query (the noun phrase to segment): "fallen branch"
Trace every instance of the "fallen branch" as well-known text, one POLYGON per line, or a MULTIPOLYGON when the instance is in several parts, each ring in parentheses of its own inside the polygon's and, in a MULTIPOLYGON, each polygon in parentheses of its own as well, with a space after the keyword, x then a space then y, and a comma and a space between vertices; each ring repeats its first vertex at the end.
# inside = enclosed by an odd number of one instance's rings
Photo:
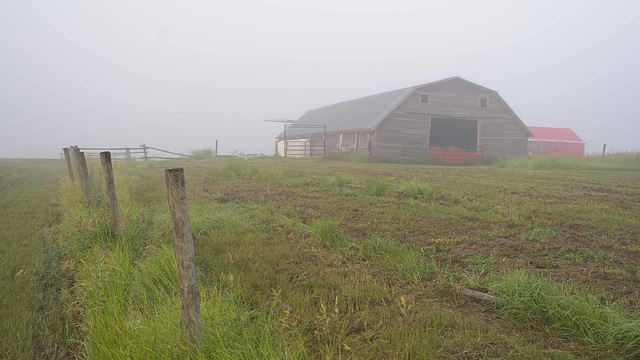
POLYGON ((308 235, 311 234, 311 230, 312 230, 311 226, 307 225, 302 223, 301 226, 301 231, 306 234, 308 235))
POLYGON ((500 304, 505 305, 507 304, 506 300, 481 292, 461 287, 455 287, 458 291, 465 295, 481 301, 492 303, 496 303, 500 304))

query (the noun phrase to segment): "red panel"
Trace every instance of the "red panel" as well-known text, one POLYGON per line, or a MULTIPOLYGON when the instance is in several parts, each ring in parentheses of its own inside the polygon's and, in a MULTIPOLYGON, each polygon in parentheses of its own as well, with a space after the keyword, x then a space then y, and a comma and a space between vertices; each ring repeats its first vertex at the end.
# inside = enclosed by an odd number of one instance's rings
POLYGON ((476 153, 454 152, 429 151, 429 157, 434 158, 443 159, 447 162, 455 163, 459 163, 466 159, 474 160, 479 162, 484 160, 484 153, 476 153))
POLYGON ((546 149, 547 155, 566 156, 584 156, 584 144, 569 143, 553 142, 546 142, 546 149))

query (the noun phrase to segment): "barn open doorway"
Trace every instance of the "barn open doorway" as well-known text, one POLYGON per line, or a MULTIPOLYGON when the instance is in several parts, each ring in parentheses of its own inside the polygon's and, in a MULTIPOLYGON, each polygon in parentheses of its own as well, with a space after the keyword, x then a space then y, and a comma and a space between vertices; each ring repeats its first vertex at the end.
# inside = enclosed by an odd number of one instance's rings
POLYGON ((466 152, 476 152, 478 144, 478 120, 471 120, 447 118, 432 118, 431 121, 429 145, 432 150, 435 146, 442 149, 447 148, 446 151, 452 151, 455 147, 457 151, 466 152))

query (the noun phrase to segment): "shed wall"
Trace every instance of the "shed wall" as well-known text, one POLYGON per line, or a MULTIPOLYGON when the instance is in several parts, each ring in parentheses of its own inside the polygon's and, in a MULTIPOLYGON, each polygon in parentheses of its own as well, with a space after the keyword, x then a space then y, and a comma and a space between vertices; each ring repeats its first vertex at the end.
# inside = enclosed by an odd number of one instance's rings
POLYGON ((543 141, 536 141, 534 142, 530 142, 528 147, 530 152, 534 154, 545 154, 549 156, 585 156, 585 144, 578 143, 574 143, 551 141, 547 142, 543 141))

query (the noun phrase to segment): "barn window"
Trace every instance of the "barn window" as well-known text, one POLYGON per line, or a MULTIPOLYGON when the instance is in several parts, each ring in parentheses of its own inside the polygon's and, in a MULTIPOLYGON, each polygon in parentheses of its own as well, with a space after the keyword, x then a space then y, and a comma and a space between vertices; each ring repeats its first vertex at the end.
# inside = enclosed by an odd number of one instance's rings
POLYGON ((424 104, 428 104, 429 102, 429 94, 420 94, 420 103, 424 104))
POLYGON ((486 108, 488 104, 488 99, 486 98, 480 98, 480 107, 482 108, 486 108))

